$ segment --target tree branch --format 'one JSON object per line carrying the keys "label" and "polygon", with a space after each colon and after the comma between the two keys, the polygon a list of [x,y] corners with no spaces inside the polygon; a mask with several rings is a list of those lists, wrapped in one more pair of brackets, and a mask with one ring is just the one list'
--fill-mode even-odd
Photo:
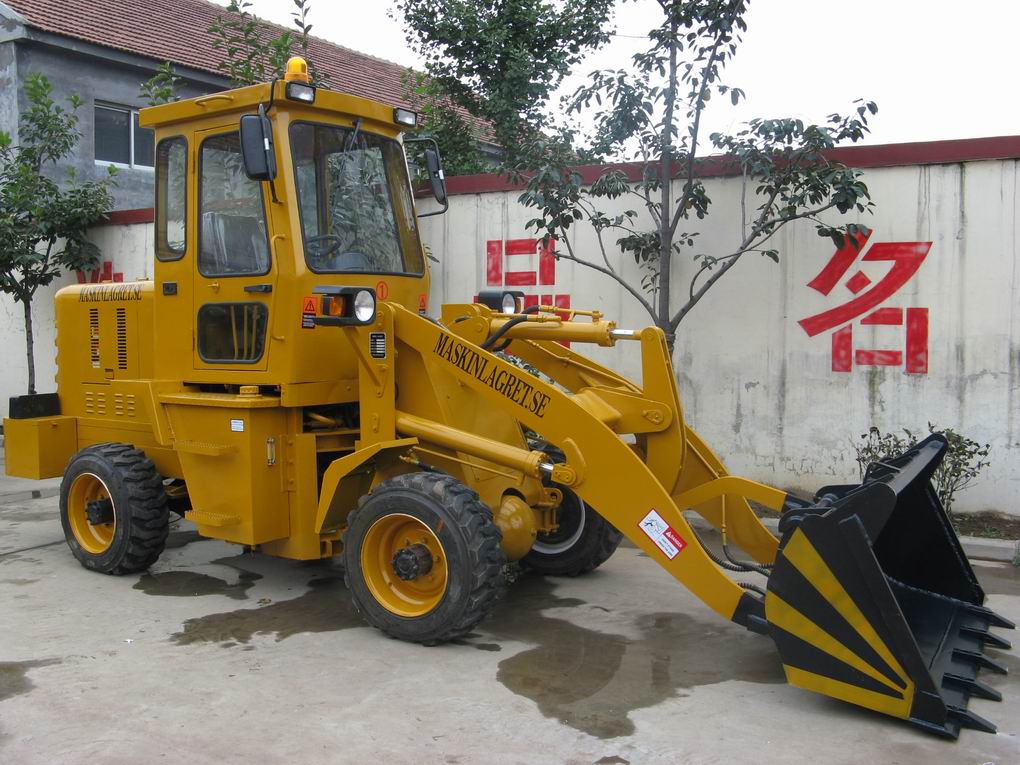
{"label": "tree branch", "polygon": [[[704,109],[704,98],[709,86],[707,74],[714,65],[722,43],[724,34],[721,30],[712,47],[708,60],[701,71],[701,86],[695,101],[695,112],[694,120],[691,130],[691,145],[688,153],[687,172],[687,179],[683,194],[678,202],[677,207],[670,224],[670,234],[675,233],[683,212],[691,198],[694,185],[694,170],[700,126],[701,116]],[[732,24],[732,15],[729,23]]]}
{"label": "tree branch", "polygon": [[566,230],[560,229],[563,236],[559,241],[563,242],[567,248],[569,254],[557,253],[556,258],[568,260],[593,269],[611,277],[641,303],[653,320],[657,322],[656,314],[651,304],[631,285],[613,270],[579,258],[574,253],[573,248],[566,236]]}
{"label": "tree branch", "polygon": [[[692,279],[692,294],[689,300],[670,320],[670,325],[674,330],[685,317],[708,291],[730,268],[737,263],[742,255],[767,241],[788,223],[798,219],[811,218],[835,206],[835,202],[785,218],[776,217],[762,220],[778,193],[776,189],[770,197],[769,201],[763,208],[762,216],[736,251],[715,261],[726,261],[722,267],[694,293]],[[773,226],[761,241],[755,240]],[[704,266],[695,275],[695,280],[705,270]]]}
{"label": "tree branch", "polygon": [[[673,149],[673,126],[675,102],[678,84],[678,62],[677,21],[670,17],[669,56],[669,71],[660,149],[660,184],[659,266],[656,325],[661,327],[663,322],[667,321],[670,313],[670,297],[672,246],[672,228],[666,224],[669,217],[672,173],[671,164]],[[669,346],[672,350],[672,339]]]}

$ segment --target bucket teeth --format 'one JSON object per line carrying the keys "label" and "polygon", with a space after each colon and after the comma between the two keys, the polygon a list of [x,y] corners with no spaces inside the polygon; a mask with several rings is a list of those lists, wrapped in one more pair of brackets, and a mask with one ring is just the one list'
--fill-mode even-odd
{"label": "bucket teeth", "polygon": [[1007,629],[1015,629],[1015,624],[1002,616],[985,607],[976,605],[972,605],[967,609],[971,614],[989,621],[989,626]]}
{"label": "bucket teeth", "polygon": [[950,673],[946,673],[942,679],[943,685],[949,683],[957,685],[966,689],[973,696],[994,701],[1001,701],[1002,697],[1001,693],[994,689],[977,680]]}
{"label": "bucket teeth", "polygon": [[996,733],[996,727],[993,723],[965,708],[949,706],[947,711],[950,717],[956,721],[960,726],[969,728],[992,734]]}
{"label": "bucket teeth", "polygon": [[1003,675],[1008,674],[1007,668],[981,653],[964,649],[956,648],[953,652],[954,657],[960,659],[972,662],[979,667],[988,669]]}
{"label": "bucket teeth", "polygon": [[967,626],[960,627],[960,634],[965,634],[976,638],[988,645],[1005,650],[1011,649],[1011,643],[1008,641],[992,633],[985,629]]}

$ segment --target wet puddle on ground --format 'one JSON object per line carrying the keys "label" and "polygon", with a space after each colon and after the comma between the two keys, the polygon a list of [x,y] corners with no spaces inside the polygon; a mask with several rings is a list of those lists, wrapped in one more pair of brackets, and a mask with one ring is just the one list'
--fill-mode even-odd
{"label": "wet puddle on ground", "polygon": [[[229,582],[222,578],[199,572],[187,570],[174,570],[153,574],[143,573],[133,588],[154,596],[189,597],[211,595],[221,595],[237,600],[247,599],[247,591],[263,576],[238,568],[238,577],[236,582]],[[217,564],[222,561],[212,561]]]}
{"label": "wet puddle on ground", "polygon": [[61,663],[59,659],[48,659],[46,660],[38,660],[18,662],[0,662],[0,701],[28,693],[34,686],[28,675],[29,670]]}
{"label": "wet puddle on ground", "polygon": [[[641,616],[635,624],[641,636],[633,638],[578,626],[566,618],[543,614],[546,609],[574,608],[609,609],[557,594],[555,580],[526,576],[513,585],[490,619],[460,644],[479,650],[499,653],[505,640],[522,642],[533,646],[498,662],[497,679],[511,691],[535,702],[542,714],[588,734],[606,739],[634,734],[635,727],[629,713],[684,694],[687,689],[732,680],[762,683],[785,683],[781,664],[772,642],[764,637],[695,619],[684,613],[652,613]],[[341,576],[334,569],[316,572],[308,582],[309,590],[300,596],[257,607],[214,613],[187,620],[170,639],[179,645],[214,643],[227,647],[249,644],[255,635],[274,635],[276,642],[305,632],[329,632],[367,626],[353,607]],[[236,585],[198,572],[172,571],[141,579],[136,587],[150,594],[187,595],[205,587],[207,592],[241,597],[254,580],[242,579]],[[215,562],[231,565],[230,558]]]}
{"label": "wet puddle on ground", "polygon": [[336,631],[366,625],[352,605],[341,576],[327,575],[314,578],[307,583],[310,590],[304,594],[288,600],[271,603],[258,608],[249,608],[211,614],[186,620],[181,631],[171,636],[171,640],[181,646],[204,642],[219,643],[225,647],[249,643],[255,635],[274,634],[277,642],[300,633]]}
{"label": "wet puddle on ground", "polygon": [[581,627],[567,620],[542,614],[543,609],[589,607],[579,599],[556,596],[554,582],[537,577],[527,577],[516,583],[491,620],[480,625],[485,638],[494,637],[538,644],[499,663],[497,678],[511,691],[534,701],[544,715],[599,738],[631,735],[635,729],[629,713],[681,695],[689,688],[732,680],[762,683],[785,683],[785,677],[773,643],[765,637],[710,625],[682,613],[654,613],[643,616],[636,622],[642,636],[634,639]]}
{"label": "wet puddle on ground", "polygon": [[181,548],[191,543],[201,541],[208,539],[195,530],[183,530],[179,531],[171,531],[165,544],[165,549],[174,549]]}

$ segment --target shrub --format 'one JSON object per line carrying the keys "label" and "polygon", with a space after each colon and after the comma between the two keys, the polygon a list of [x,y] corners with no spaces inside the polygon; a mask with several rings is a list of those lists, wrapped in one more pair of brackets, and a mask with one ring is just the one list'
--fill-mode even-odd
{"label": "shrub", "polygon": [[[948,447],[944,459],[932,477],[936,492],[949,514],[957,493],[969,487],[981,471],[991,463],[988,459],[990,444],[981,444],[949,428],[940,428],[929,421],[928,433],[940,433],[948,439]],[[855,443],[856,458],[862,481],[869,464],[902,454],[922,439],[906,428],[902,429],[902,436],[894,432],[883,433],[873,425],[866,434],[861,434],[861,443]]]}

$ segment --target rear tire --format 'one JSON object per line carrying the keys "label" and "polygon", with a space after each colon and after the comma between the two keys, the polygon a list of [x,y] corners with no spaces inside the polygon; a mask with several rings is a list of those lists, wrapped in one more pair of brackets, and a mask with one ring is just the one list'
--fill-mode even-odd
{"label": "rear tire", "polygon": [[560,528],[552,534],[539,534],[531,551],[521,561],[526,568],[542,575],[565,576],[576,576],[589,573],[610,558],[622,540],[621,533],[572,491],[564,487],[559,487],[564,497],[558,515]]}
{"label": "rear tire", "polygon": [[124,443],[106,443],[84,448],[72,458],[64,474],[60,491],[60,517],[68,546],[83,567],[102,573],[120,575],[144,571],[156,561],[164,549],[169,527],[168,508],[161,477],[153,464],[142,451]]}
{"label": "rear tire", "polygon": [[350,518],[343,542],[344,577],[355,607],[369,624],[398,639],[431,645],[444,642],[466,635],[489,614],[505,587],[502,570],[507,560],[500,547],[501,535],[490,510],[479,499],[478,494],[449,475],[422,472],[402,475],[382,483],[362,499]]}

